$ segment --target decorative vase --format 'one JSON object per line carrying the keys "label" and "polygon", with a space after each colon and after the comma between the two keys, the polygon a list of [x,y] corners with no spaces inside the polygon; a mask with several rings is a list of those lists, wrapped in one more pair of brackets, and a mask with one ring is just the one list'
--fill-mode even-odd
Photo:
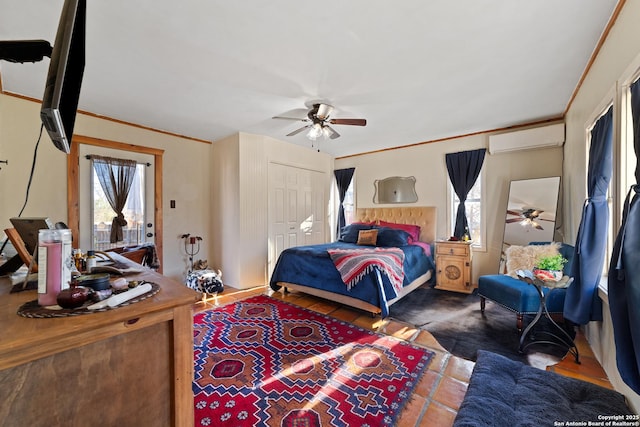
{"label": "decorative vase", "polygon": [[556,282],[562,279],[563,275],[563,270],[546,270],[535,268],[534,267],[533,272],[534,276],[540,280],[547,282],[551,281]]}

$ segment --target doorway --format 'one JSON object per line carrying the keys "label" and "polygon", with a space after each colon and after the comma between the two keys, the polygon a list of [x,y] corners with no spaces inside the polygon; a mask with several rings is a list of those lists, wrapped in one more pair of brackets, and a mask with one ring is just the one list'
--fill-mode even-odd
{"label": "doorway", "polygon": [[[158,258],[160,262],[159,272],[162,273],[163,222],[162,199],[162,178],[163,150],[82,136],[74,135],[72,140],[71,149],[67,164],[68,176],[67,188],[68,208],[68,225],[74,235],[74,248],[92,248],[91,228],[89,219],[90,203],[88,196],[80,197],[89,193],[91,162],[84,157],[88,154],[106,155],[111,157],[128,158],[145,163],[151,163],[153,168],[145,174],[149,182],[146,199],[145,238],[154,241]],[[146,237],[147,233],[152,236]],[[151,227],[146,226],[151,223]]]}

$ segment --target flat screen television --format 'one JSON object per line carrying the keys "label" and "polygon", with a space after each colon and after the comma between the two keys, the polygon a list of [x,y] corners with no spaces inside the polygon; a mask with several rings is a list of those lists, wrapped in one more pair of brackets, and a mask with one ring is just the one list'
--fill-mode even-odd
{"label": "flat screen television", "polygon": [[70,153],[70,142],[73,131],[84,70],[85,60],[86,0],[65,0],[63,7],[51,56],[45,87],[40,115],[42,122],[55,146],[60,150],[66,153]]}

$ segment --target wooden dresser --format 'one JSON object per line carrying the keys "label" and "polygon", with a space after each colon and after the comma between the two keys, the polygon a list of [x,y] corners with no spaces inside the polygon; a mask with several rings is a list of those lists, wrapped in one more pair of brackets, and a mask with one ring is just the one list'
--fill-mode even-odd
{"label": "wooden dresser", "polygon": [[[0,279],[0,405],[0,426],[192,426],[194,422],[192,385],[193,375],[193,330],[192,307],[200,295],[180,283],[149,270],[128,279],[144,279],[160,285],[160,291],[154,296],[139,302],[107,311],[62,318],[26,318],[15,314],[22,304],[37,298],[36,290],[11,294],[8,278]],[[121,257],[118,261],[131,262]]]}
{"label": "wooden dresser", "polygon": [[436,288],[451,291],[467,293],[472,293],[475,287],[472,282],[472,253],[471,242],[447,241],[437,241],[435,245],[436,283]]}

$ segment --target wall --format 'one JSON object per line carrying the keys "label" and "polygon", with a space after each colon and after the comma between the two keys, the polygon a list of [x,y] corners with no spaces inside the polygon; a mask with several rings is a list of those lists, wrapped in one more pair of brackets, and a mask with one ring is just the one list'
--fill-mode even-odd
{"label": "wall", "polygon": [[[636,24],[640,13],[640,1],[627,1],[609,35],[598,55],[566,115],[566,129],[565,164],[566,178],[564,184],[566,197],[565,222],[571,225],[567,238],[574,239],[579,225],[583,203],[586,196],[586,163],[587,155],[585,139],[585,129],[592,117],[601,107],[603,103],[615,89],[617,81],[640,54],[640,27]],[[616,389],[625,395],[636,412],[640,409],[640,397],[628,388],[621,380],[615,362],[616,354],[612,327],[606,295],[600,294],[604,299],[604,320],[600,322],[592,322],[586,326],[586,334],[593,350]],[[619,139],[615,137],[616,145],[619,145]]]}
{"label": "wall", "polygon": [[212,146],[211,155],[211,219],[212,234],[216,239],[209,265],[223,271],[223,282],[231,286],[242,289],[263,285],[268,282],[267,264],[268,260],[268,163],[273,162],[324,172],[327,177],[325,191],[329,195],[333,174],[333,160],[329,155],[264,136],[245,133],[239,133],[215,142]]}
{"label": "wall", "polygon": [[[198,257],[207,258],[211,242],[209,216],[210,197],[209,168],[209,158],[210,144],[177,137],[86,115],[78,114],[74,133],[81,135],[161,149],[165,150],[163,179],[164,185],[164,258],[163,263],[164,275],[182,281],[187,268],[187,260],[180,234],[187,233],[204,237],[203,247]],[[10,226],[9,218],[17,216],[23,204],[34,151],[40,127],[39,110],[41,104],[0,93],[0,160],[9,159],[9,165],[0,164],[0,226],[2,230]],[[67,221],[67,197],[66,156],[55,148],[44,131],[38,150],[37,161],[28,203],[22,216],[47,216],[56,221]],[[176,209],[170,209],[168,202],[176,199]]]}
{"label": "wall", "polygon": [[[374,180],[392,176],[416,176],[417,206],[437,206],[437,238],[446,238],[452,234],[452,226],[448,229],[448,189],[449,183],[445,160],[446,153],[484,148],[488,148],[488,134],[479,134],[399,149],[339,159],[335,161],[335,168],[355,167],[356,203],[358,208],[396,205],[373,205]],[[497,273],[502,242],[509,186],[511,180],[557,176],[562,175],[562,149],[557,147],[543,149],[486,155],[483,167],[485,175],[485,195],[487,242],[486,251],[474,251],[473,266],[473,282],[477,283],[479,275]]]}

